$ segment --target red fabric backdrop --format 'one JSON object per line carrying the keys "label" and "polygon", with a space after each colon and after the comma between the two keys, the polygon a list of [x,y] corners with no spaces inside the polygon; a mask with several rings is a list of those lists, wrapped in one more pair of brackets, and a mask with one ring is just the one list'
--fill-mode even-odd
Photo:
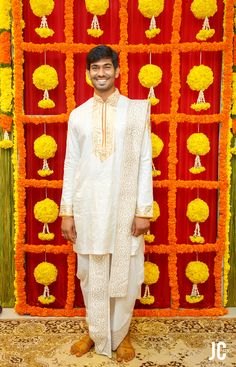
{"label": "red fabric backdrop", "polygon": [[[66,85],[65,74],[65,54],[61,52],[34,53],[25,51],[24,74],[25,89],[24,98],[24,112],[28,115],[55,115],[67,112],[65,89]],[[178,180],[218,180],[218,124],[192,124],[185,122],[183,114],[183,120],[177,126],[177,164],[176,171]],[[201,58],[203,64],[210,66],[214,73],[214,82],[205,93],[206,100],[212,104],[207,114],[220,113],[221,72],[222,58],[221,52],[182,52],[180,74],[181,80],[181,96],[179,102],[179,113],[204,115],[205,112],[196,113],[189,107],[197,98],[197,92],[191,91],[186,82],[187,74],[192,67],[199,64]],[[201,231],[208,243],[215,243],[217,236],[217,190],[199,189],[185,189],[179,188],[177,192],[176,207],[177,226],[176,230],[177,244],[190,243],[189,236],[193,233],[194,225],[186,217],[187,203],[198,196],[208,203],[210,210],[210,215],[207,221],[201,225]],[[55,123],[34,125],[29,123],[25,125],[26,163],[27,178],[40,179],[36,171],[42,167],[42,161],[34,155],[33,146],[34,140],[45,131],[57,140],[58,148],[55,158],[49,160],[49,164],[54,173],[48,180],[63,179],[63,161],[65,152],[66,124],[57,122],[55,117]],[[98,39],[88,36],[86,31],[90,26],[92,15],[86,12],[84,1],[76,0],[74,4],[74,43],[97,44],[101,43],[118,44],[120,37],[119,10],[120,4],[118,0],[111,0],[109,9],[105,15],[99,18],[104,35]],[[149,27],[149,20],[143,17],[138,10],[138,0],[128,1],[128,43],[133,45],[157,43],[169,44],[171,39],[174,0],[165,1],[165,10],[157,19],[157,24],[161,29],[161,33],[152,40],[146,38],[143,31]],[[24,42],[42,43],[65,42],[64,29],[64,1],[55,1],[55,9],[48,19],[48,25],[55,30],[54,36],[44,41],[34,32],[34,28],[40,24],[40,19],[33,14],[28,1],[23,0],[23,15],[25,23],[23,34]],[[54,109],[44,110],[36,106],[42,96],[42,91],[36,89],[32,82],[32,72],[45,62],[58,70],[59,84],[57,88],[49,92],[56,105]],[[162,67],[163,77],[161,84],[155,88],[156,96],[160,99],[160,103],[151,109],[153,114],[169,114],[171,105],[171,52],[152,54],[152,63]],[[171,297],[168,274],[168,254],[150,254],[149,259],[159,265],[160,273],[160,280],[149,288],[157,301],[150,307],[167,308],[171,306]],[[187,151],[186,141],[190,134],[199,131],[205,133],[211,141],[211,151],[201,159],[207,170],[196,177],[187,170],[194,164],[194,157]],[[40,244],[37,234],[42,230],[42,225],[34,218],[33,207],[37,201],[45,198],[45,189],[28,188],[26,199],[26,235],[25,242],[29,244]],[[132,98],[147,98],[148,90],[140,85],[137,75],[141,66],[150,62],[148,53],[129,53],[128,58],[129,75],[128,88],[128,96]],[[154,188],[154,195],[160,207],[161,215],[156,222],[151,224],[151,231],[156,237],[154,244],[163,244],[168,246],[168,219],[167,188]],[[55,264],[59,270],[57,281],[50,286],[51,293],[56,296],[56,302],[49,307],[61,308],[65,306],[67,279],[67,270],[66,255],[46,254],[47,260]],[[74,52],[74,78],[75,82],[74,95],[76,106],[92,95],[92,89],[85,83],[85,54]],[[41,306],[37,299],[43,287],[34,281],[33,271],[36,265],[45,259],[45,254],[26,253],[26,283],[28,304]],[[168,180],[169,121],[164,118],[159,124],[152,123],[152,129],[164,142],[164,149],[158,158],[154,160],[155,166],[162,171],[157,180]],[[184,0],[182,7],[181,42],[196,42],[195,35],[202,27],[202,21],[196,19],[190,11],[191,2]],[[192,283],[185,277],[185,269],[188,262],[196,258],[196,253],[178,254],[178,276],[181,308],[191,308],[197,306],[188,304],[185,300],[185,295],[191,293]],[[205,295],[204,299],[197,307],[203,308],[214,307],[214,284],[213,269],[215,252],[198,254],[198,259],[207,263],[211,274],[207,282],[199,286],[200,293]],[[218,13],[210,19],[211,27],[217,31],[210,42],[218,42],[222,40],[223,0],[218,0]],[[50,230],[55,233],[55,240],[51,242],[56,246],[64,243],[60,233],[60,218],[54,223],[50,225]],[[59,204],[61,192],[59,189],[47,189],[47,196]],[[75,278],[76,287],[75,307],[82,307],[83,303],[78,282]],[[136,307],[144,307],[137,302]]]}

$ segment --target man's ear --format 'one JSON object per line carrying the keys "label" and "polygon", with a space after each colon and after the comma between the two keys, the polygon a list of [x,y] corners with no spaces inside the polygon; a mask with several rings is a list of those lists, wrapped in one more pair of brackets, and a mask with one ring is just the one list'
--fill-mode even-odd
{"label": "man's ear", "polygon": [[120,73],[120,69],[118,66],[115,70],[115,78],[118,78]]}

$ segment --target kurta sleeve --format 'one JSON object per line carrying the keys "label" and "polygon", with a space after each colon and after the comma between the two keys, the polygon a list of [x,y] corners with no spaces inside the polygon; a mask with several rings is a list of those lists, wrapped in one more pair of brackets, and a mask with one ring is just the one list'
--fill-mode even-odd
{"label": "kurta sleeve", "polygon": [[79,142],[77,133],[75,125],[75,118],[73,117],[73,113],[71,113],[68,123],[68,127],[66,147],[66,152],[64,164],[64,172],[62,193],[59,216],[73,216],[73,205],[72,201],[73,197],[74,182],[76,170],[80,156]]}
{"label": "kurta sleeve", "polygon": [[139,217],[151,218],[153,215],[153,195],[152,172],[152,145],[151,141],[150,120],[149,112],[148,114],[145,131],[142,143],[139,168],[138,184],[137,191],[137,198],[135,215]]}

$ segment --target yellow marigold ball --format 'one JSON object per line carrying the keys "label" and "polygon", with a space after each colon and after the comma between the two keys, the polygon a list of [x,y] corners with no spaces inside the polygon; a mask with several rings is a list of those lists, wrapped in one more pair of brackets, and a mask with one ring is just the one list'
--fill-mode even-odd
{"label": "yellow marigold ball", "polygon": [[48,28],[37,28],[39,27],[35,28],[35,32],[42,38],[47,38],[53,35],[54,33],[54,31],[52,29]]}
{"label": "yellow marigold ball", "polygon": [[163,12],[164,8],[164,0],[154,0],[156,1],[150,0],[139,0],[138,3],[138,8],[142,15],[148,18],[152,18],[152,16],[156,17],[160,15]]}
{"label": "yellow marigold ball", "polygon": [[150,305],[154,303],[155,301],[155,297],[151,295],[149,296],[140,298],[140,303],[144,304],[145,305]]}
{"label": "yellow marigold ball", "polygon": [[147,88],[155,87],[156,86],[159,84],[160,84],[162,77],[162,72],[161,68],[156,65],[151,64],[147,64],[147,65],[142,66],[139,72],[138,77],[139,80],[141,85]]}
{"label": "yellow marigold ball", "polygon": [[86,77],[86,83],[91,87],[93,87],[91,80],[88,75],[86,71],[85,75]]}
{"label": "yellow marigold ball", "polygon": [[205,30],[203,29],[201,30],[197,33],[196,38],[197,39],[201,41],[203,41],[207,40],[207,39],[212,37],[215,33],[215,30],[213,29]]}
{"label": "yellow marigold ball", "polygon": [[188,264],[185,271],[186,276],[191,282],[195,284],[204,283],[209,277],[209,271],[208,267],[204,262],[198,261],[192,261],[188,263]]}
{"label": "yellow marigold ball", "polygon": [[144,284],[149,285],[156,283],[158,281],[160,273],[159,269],[157,265],[151,262],[147,261],[145,261],[144,264]]}
{"label": "yellow marigold ball", "polygon": [[193,200],[188,204],[187,208],[187,212],[186,214],[188,218],[191,222],[205,222],[207,219],[209,215],[209,208],[207,203],[201,199],[199,198]]}
{"label": "yellow marigold ball", "polygon": [[48,240],[53,240],[55,236],[54,233],[46,233],[40,232],[39,234],[38,232],[38,237],[39,239],[45,241],[43,240],[50,241]]}
{"label": "yellow marigold ball", "polygon": [[46,305],[54,302],[56,298],[54,297],[56,296],[50,295],[50,296],[45,298],[42,294],[41,296],[38,297],[38,299],[42,304],[46,304]]}
{"label": "yellow marigold ball", "polygon": [[194,15],[197,19],[203,19],[206,17],[210,17],[214,15],[217,11],[217,1],[215,0],[194,0],[191,5],[191,10]]}
{"label": "yellow marigold ball", "polygon": [[150,234],[148,235],[144,235],[144,240],[149,243],[152,243],[154,241],[155,237],[154,235]]}
{"label": "yellow marigold ball", "polygon": [[207,66],[203,65],[198,65],[200,66],[194,66],[190,71],[187,77],[187,83],[192,90],[203,91],[209,87],[213,82],[214,76],[211,68]]}
{"label": "yellow marigold ball", "polygon": [[54,108],[55,106],[55,104],[53,100],[49,99],[43,99],[38,102],[38,107],[45,109]]}
{"label": "yellow marigold ball", "polygon": [[93,37],[98,38],[105,32],[103,30],[99,29],[95,29],[89,28],[91,29],[87,29],[88,36],[89,35]]}
{"label": "yellow marigold ball", "polygon": [[33,83],[38,89],[45,90],[50,90],[55,88],[58,84],[58,77],[57,72],[54,68],[49,65],[42,65],[36,69],[35,70],[33,74]]}
{"label": "yellow marigold ball", "polygon": [[34,152],[37,157],[43,159],[48,159],[54,157],[57,150],[57,144],[55,140],[52,136],[44,134],[41,135],[41,136],[37,138],[34,142]]}
{"label": "yellow marigold ball", "polygon": [[203,295],[197,296],[186,295],[186,297],[185,297],[187,302],[190,303],[197,303],[203,300],[204,298],[204,296]]}
{"label": "yellow marigold ball", "polygon": [[0,148],[7,149],[11,148],[12,146],[13,148],[13,142],[11,140],[5,139],[1,141],[0,142]]}
{"label": "yellow marigold ball", "polygon": [[54,8],[54,0],[30,0],[30,6],[34,14],[39,17],[47,16],[51,14]]}
{"label": "yellow marigold ball", "polygon": [[55,265],[51,263],[45,261],[37,265],[34,270],[34,276],[37,283],[47,286],[56,281],[58,271]]}
{"label": "yellow marigold ball", "polygon": [[145,32],[146,37],[150,39],[153,38],[160,33],[160,28],[153,28],[155,29],[147,30]]}
{"label": "yellow marigold ball", "polygon": [[202,102],[201,102],[199,103],[195,103],[191,104],[191,108],[195,110],[197,112],[204,110],[205,110],[209,109],[211,105],[209,104],[211,103],[204,102],[206,103]]}
{"label": "yellow marigold ball", "polygon": [[109,0],[85,0],[86,10],[92,14],[95,15],[104,15],[109,7]]}
{"label": "yellow marigold ball", "polygon": [[202,236],[189,236],[189,240],[190,238],[191,242],[196,243],[204,243],[205,241],[204,237]]}
{"label": "yellow marigold ball", "polygon": [[155,200],[153,203],[153,217],[149,220],[153,222],[157,220],[157,219],[160,215],[160,209],[159,205]]}
{"label": "yellow marigold ball", "polygon": [[51,169],[47,170],[49,169],[40,169],[42,170],[38,170],[37,173],[42,177],[50,176],[50,175],[54,173],[54,170],[49,170]]}
{"label": "yellow marigold ball", "polygon": [[189,168],[189,171],[193,174],[198,174],[204,172],[206,170],[205,167],[201,166],[202,167],[193,167]]}
{"label": "yellow marigold ball", "polygon": [[34,215],[37,220],[43,223],[51,223],[53,222],[57,219],[59,211],[58,205],[52,200],[48,198],[45,199],[37,202],[34,207]]}
{"label": "yellow marigold ball", "polygon": [[151,132],[152,149],[152,157],[155,158],[159,156],[164,146],[164,144],[161,138],[159,138],[156,134],[152,133]]}
{"label": "yellow marigold ball", "polygon": [[210,142],[208,138],[205,134],[201,133],[193,133],[195,134],[191,134],[187,140],[187,148],[190,153],[196,155],[206,155],[210,150]]}

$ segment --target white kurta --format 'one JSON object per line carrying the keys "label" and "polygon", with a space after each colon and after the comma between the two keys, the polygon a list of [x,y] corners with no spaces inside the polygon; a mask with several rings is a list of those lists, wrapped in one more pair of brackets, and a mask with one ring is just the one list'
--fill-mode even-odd
{"label": "white kurta", "polygon": [[[64,169],[64,179],[61,204],[60,215],[74,215],[77,237],[74,247],[75,252],[82,254],[104,254],[113,253],[115,244],[120,183],[120,175],[124,140],[126,129],[128,105],[129,99],[123,96],[116,90],[104,103],[100,97],[95,96],[71,112],[69,119],[65,162]],[[152,187],[152,153],[149,123],[143,136],[139,167],[137,200],[135,216],[151,217],[153,200]],[[135,252],[142,238],[132,237],[131,254]]]}

